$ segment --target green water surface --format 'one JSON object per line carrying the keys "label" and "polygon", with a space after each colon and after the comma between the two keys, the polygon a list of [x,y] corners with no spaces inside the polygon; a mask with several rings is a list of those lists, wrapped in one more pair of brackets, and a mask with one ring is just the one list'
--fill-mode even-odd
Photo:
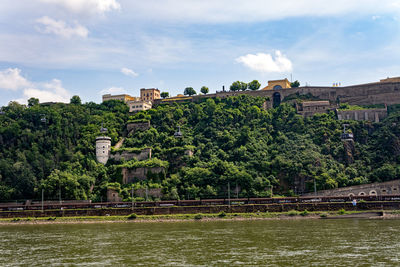
{"label": "green water surface", "polygon": [[223,221],[203,222],[199,221],[154,223],[117,223],[26,225],[0,225],[0,266],[150,266],[400,266],[400,220],[365,220],[361,219],[319,220],[306,219],[302,220],[238,221]]}

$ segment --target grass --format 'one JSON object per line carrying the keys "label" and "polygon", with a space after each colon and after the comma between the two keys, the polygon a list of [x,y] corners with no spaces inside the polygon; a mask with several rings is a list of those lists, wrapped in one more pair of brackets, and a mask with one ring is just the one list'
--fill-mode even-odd
{"label": "grass", "polygon": [[[208,214],[209,213],[185,214],[155,215],[142,215],[132,214],[124,216],[123,215],[113,216],[88,216],[66,217],[28,217],[22,218],[18,217],[14,218],[0,218],[0,223],[18,223],[53,222],[53,221],[61,223],[76,222],[118,222],[139,221],[143,222],[160,221],[187,221],[210,220],[214,220],[257,219],[275,219],[292,217],[297,216],[316,218],[324,218],[332,215],[357,213],[364,212],[372,212],[370,211],[347,211],[343,210],[328,212],[311,212],[306,210],[301,212],[294,210],[286,212],[268,212],[246,213],[226,213],[224,212]],[[385,213],[394,214],[400,214],[400,210],[394,211],[385,211]]]}

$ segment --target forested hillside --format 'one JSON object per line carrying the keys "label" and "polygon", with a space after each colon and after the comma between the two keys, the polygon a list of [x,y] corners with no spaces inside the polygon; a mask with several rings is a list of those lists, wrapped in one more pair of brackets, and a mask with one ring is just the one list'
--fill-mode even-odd
{"label": "forested hillside", "polygon": [[[371,182],[391,180],[400,177],[400,113],[392,108],[389,117],[380,123],[346,121],[354,135],[354,148],[352,152],[346,151],[340,138],[343,121],[337,121],[333,112],[329,114],[319,114],[306,119],[296,114],[294,107],[287,103],[266,111],[262,109],[263,99],[243,95],[224,99],[207,99],[200,103],[175,103],[160,105],[153,109],[135,114],[129,114],[126,105],[117,101],[108,101],[102,104],[87,103],[39,105],[35,103],[27,108],[14,102],[3,108],[0,121],[0,201],[39,198],[43,187],[46,197],[57,199],[60,193],[63,199],[91,199],[95,201],[105,199],[107,186],[111,186],[118,189],[124,198],[128,200],[130,188],[161,188],[165,198],[204,198],[225,197],[228,183],[233,193],[244,197],[253,196],[269,196],[272,188],[275,194],[297,194],[305,183],[305,190],[312,190],[315,178],[318,190]],[[99,134],[101,123],[106,127],[114,145],[126,134],[125,126],[128,121],[148,121],[152,124],[148,131],[139,131],[127,136],[122,148],[135,148],[152,147],[153,159],[145,164],[162,163],[167,169],[166,175],[127,185],[121,184],[120,163],[110,160],[105,167],[95,161],[95,139]],[[179,125],[183,138],[173,137]],[[185,155],[184,150],[193,150],[193,156]],[[137,164],[134,162],[123,162],[122,164]]]}

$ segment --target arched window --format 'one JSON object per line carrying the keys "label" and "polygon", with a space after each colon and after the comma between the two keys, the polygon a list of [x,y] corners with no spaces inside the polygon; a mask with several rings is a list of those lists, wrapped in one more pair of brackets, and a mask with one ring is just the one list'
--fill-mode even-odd
{"label": "arched window", "polygon": [[275,85],[273,88],[273,90],[277,90],[282,89],[282,86],[280,85]]}

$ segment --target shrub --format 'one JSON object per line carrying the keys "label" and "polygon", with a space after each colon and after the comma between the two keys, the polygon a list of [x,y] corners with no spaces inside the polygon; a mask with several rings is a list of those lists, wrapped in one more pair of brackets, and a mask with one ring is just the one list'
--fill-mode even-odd
{"label": "shrub", "polygon": [[290,210],[288,213],[289,216],[296,216],[300,213],[298,211],[294,210]]}
{"label": "shrub", "polygon": [[129,220],[133,220],[137,218],[137,214],[133,213],[131,214],[126,218]]}
{"label": "shrub", "polygon": [[306,210],[303,211],[299,214],[302,216],[308,216],[309,214],[310,213]]}
{"label": "shrub", "polygon": [[346,213],[345,209],[340,209],[338,212],[339,216],[340,215],[346,214]]}
{"label": "shrub", "polygon": [[203,215],[201,214],[196,214],[194,217],[195,220],[201,220],[203,217]]}
{"label": "shrub", "polygon": [[320,216],[321,218],[325,218],[329,216],[328,215],[327,213],[321,213]]}
{"label": "shrub", "polygon": [[225,217],[226,217],[226,213],[223,211],[221,211],[218,215],[218,217],[222,218]]}

